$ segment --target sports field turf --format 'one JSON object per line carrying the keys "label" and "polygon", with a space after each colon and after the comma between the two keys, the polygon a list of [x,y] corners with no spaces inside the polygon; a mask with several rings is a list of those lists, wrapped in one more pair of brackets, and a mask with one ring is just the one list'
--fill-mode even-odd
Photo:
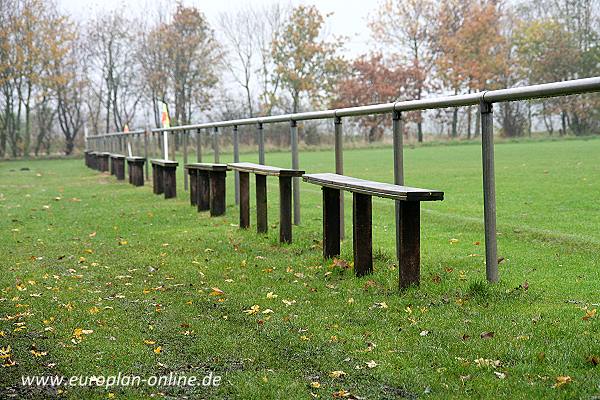
{"label": "sports field turf", "polygon": [[[600,322],[594,311],[600,302],[600,139],[497,144],[496,149],[496,179],[501,283],[492,286],[485,283],[481,153],[479,144],[420,147],[405,150],[405,184],[445,191],[445,201],[422,203],[422,281],[420,287],[398,292],[392,200],[373,199],[374,275],[358,279],[344,263],[324,262],[321,255],[321,191],[316,185],[301,185],[302,224],[294,227],[293,245],[278,245],[278,192],[276,179],[269,178],[269,235],[255,234],[254,196],[251,192],[251,229],[240,232],[233,192],[233,174],[228,175],[227,216],[214,218],[191,207],[180,176],[177,199],[167,200],[152,194],[150,184],[140,189],[84,167],[82,160],[1,162],[0,171],[0,364],[0,398],[149,398],[238,398],[259,399],[356,398],[379,399],[412,398],[594,398],[600,391]],[[202,377],[210,372],[223,378],[217,387],[23,387],[21,375],[164,375],[173,374]],[[392,148],[348,150],[344,154],[346,175],[392,182]],[[331,172],[335,163],[332,151],[301,152],[300,165],[309,172]],[[352,261],[351,196],[346,196],[346,234],[341,259]],[[290,153],[268,153],[267,164],[289,166]],[[244,154],[241,161],[256,161],[256,154]]]}

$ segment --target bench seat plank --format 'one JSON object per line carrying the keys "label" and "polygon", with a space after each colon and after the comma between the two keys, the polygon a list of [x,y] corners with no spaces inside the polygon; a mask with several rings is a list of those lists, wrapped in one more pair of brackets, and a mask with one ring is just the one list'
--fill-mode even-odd
{"label": "bench seat plank", "polygon": [[161,159],[152,159],[151,162],[151,164],[158,165],[164,167],[176,167],[180,164],[176,161],[167,160]]}
{"label": "bench seat plank", "polygon": [[229,163],[228,166],[234,170],[262,175],[274,176],[287,177],[298,177],[302,176],[306,172],[301,170],[287,169],[276,167],[252,163],[244,162],[238,163]]}
{"label": "bench seat plank", "polygon": [[190,169],[208,171],[226,171],[230,170],[230,169],[227,164],[209,163],[190,163],[184,165],[184,169]]}
{"label": "bench seat plank", "polygon": [[315,184],[327,187],[380,197],[389,198],[397,200],[412,201],[428,201],[443,200],[444,193],[440,191],[402,186],[365,180],[346,176],[332,173],[319,173],[317,174],[307,174],[303,176],[303,180],[309,183]]}
{"label": "bench seat plank", "polygon": [[136,162],[145,161],[146,159],[145,157],[137,156],[132,156],[130,157],[126,157],[126,160],[132,162]]}
{"label": "bench seat plank", "polygon": [[125,159],[125,156],[121,154],[112,153],[111,152],[110,157],[115,158],[121,159]]}

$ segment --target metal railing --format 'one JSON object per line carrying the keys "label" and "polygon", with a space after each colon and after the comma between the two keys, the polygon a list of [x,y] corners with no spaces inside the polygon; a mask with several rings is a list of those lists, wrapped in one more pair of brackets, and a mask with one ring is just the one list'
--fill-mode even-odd
{"label": "metal railing", "polygon": [[[219,161],[219,149],[218,144],[219,128],[233,128],[234,161],[239,161],[239,143],[238,126],[256,125],[259,159],[260,164],[265,164],[265,154],[263,124],[288,122],[290,126],[292,161],[292,168],[299,168],[297,121],[330,119],[334,121],[335,150],[335,172],[343,175],[343,143],[342,118],[390,113],[393,118],[394,184],[404,185],[403,144],[403,112],[412,111],[478,105],[481,117],[482,156],[486,266],[486,276],[489,282],[498,282],[498,270],[496,228],[496,207],[493,130],[493,103],[563,96],[593,92],[600,92],[600,77],[589,78],[466,94],[428,98],[424,99],[328,110],[204,123],[166,128],[156,128],[148,131],[140,130],[125,133],[119,132],[87,137],[86,149],[101,151],[113,151],[123,149],[126,138],[144,135],[144,156],[148,158],[148,136],[163,132],[169,132],[174,135],[178,133],[184,134],[184,162],[187,162],[187,145],[189,133],[195,130],[197,147],[196,151],[198,162],[202,160],[201,139],[202,130],[213,130],[214,161]],[[294,214],[294,224],[300,224],[300,203],[299,178],[295,178],[293,186]],[[396,240],[398,252],[399,211],[396,204]],[[239,183],[236,175],[236,204],[239,198]]]}

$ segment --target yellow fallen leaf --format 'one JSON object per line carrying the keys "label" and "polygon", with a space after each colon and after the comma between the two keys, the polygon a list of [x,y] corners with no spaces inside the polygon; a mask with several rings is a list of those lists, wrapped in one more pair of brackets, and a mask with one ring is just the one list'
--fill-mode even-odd
{"label": "yellow fallen leaf", "polygon": [[582,316],[582,320],[587,321],[591,319],[592,318],[594,318],[597,312],[596,308],[591,310],[585,310],[586,312],[584,316],[583,318]]}
{"label": "yellow fallen leaf", "polygon": [[211,287],[212,291],[210,293],[211,296],[220,296],[225,294],[222,290],[217,287]]}
{"label": "yellow fallen leaf", "polygon": [[329,376],[334,379],[337,379],[347,375],[344,371],[340,370],[334,370],[329,373]]}
{"label": "yellow fallen leaf", "polygon": [[314,381],[312,382],[311,382],[310,386],[314,388],[320,388],[321,386],[320,382]]}
{"label": "yellow fallen leaf", "polygon": [[163,347],[159,346],[157,347],[153,350],[155,354],[160,354],[162,352],[162,348]]}
{"label": "yellow fallen leaf", "polygon": [[92,307],[88,310],[90,314],[97,314],[99,312],[99,308],[94,306],[95,307]]}
{"label": "yellow fallen leaf", "polygon": [[278,297],[279,296],[273,293],[275,292],[268,292],[266,296],[267,299],[273,299]]}
{"label": "yellow fallen leaf", "polygon": [[152,345],[156,344],[156,341],[150,340],[144,340],[144,344],[148,345]]}
{"label": "yellow fallen leaf", "polygon": [[556,383],[552,386],[555,388],[559,388],[573,382],[572,378],[569,376],[557,376],[556,379]]}
{"label": "yellow fallen leaf", "polygon": [[243,312],[249,315],[252,315],[258,313],[260,310],[260,306],[258,305],[254,305],[248,309],[243,311]]}

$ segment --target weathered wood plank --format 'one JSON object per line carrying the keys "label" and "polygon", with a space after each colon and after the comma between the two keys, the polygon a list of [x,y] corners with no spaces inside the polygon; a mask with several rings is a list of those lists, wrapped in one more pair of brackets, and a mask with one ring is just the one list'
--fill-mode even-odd
{"label": "weathered wood plank", "polygon": [[443,200],[444,193],[441,191],[403,186],[386,183],[375,182],[331,173],[322,173],[320,174],[307,174],[303,176],[303,180],[310,183],[337,189],[345,190],[356,193],[361,193],[367,195],[394,199],[397,200],[420,201],[428,201]]}
{"label": "weathered wood plank", "polygon": [[360,193],[353,193],[353,243],[354,265],[355,275],[358,277],[373,273],[372,246],[372,196]]}
{"label": "weathered wood plank", "polygon": [[253,163],[242,162],[240,163],[231,163],[227,164],[232,170],[236,170],[242,172],[246,172],[263,175],[274,176],[301,177],[305,172],[305,171],[293,169],[288,169],[271,166],[262,165]]}
{"label": "weathered wood plank", "polygon": [[418,285],[420,280],[420,203],[417,201],[399,201],[400,232],[399,267],[399,284],[400,288],[405,288],[414,285]]}
{"label": "weathered wood plank", "polygon": [[266,176],[257,174],[255,175],[256,183],[256,187],[257,227],[257,233],[266,233],[268,230],[267,207],[267,191]]}
{"label": "weathered wood plank", "polygon": [[240,215],[239,224],[240,228],[244,229],[250,227],[250,204],[249,173],[247,172],[240,172],[239,174],[240,206]]}
{"label": "weathered wood plank", "polygon": [[340,198],[341,190],[324,187],[322,188],[323,196],[323,254],[324,258],[332,258],[340,255],[340,241],[341,231],[340,226],[341,222],[340,217]]}

